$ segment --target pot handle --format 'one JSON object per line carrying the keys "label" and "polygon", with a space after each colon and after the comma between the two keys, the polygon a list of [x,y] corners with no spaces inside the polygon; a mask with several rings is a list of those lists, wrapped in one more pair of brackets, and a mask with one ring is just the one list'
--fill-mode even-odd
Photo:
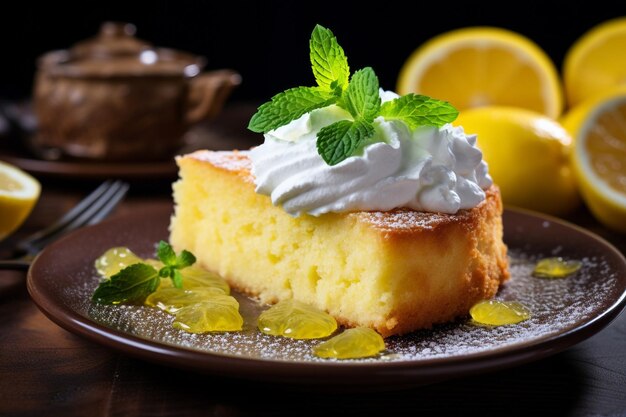
{"label": "pot handle", "polygon": [[212,118],[218,114],[222,108],[225,101],[234,87],[238,86],[241,82],[241,76],[236,71],[225,69],[202,73],[190,80],[185,116],[186,123],[190,125],[198,122],[202,120]]}

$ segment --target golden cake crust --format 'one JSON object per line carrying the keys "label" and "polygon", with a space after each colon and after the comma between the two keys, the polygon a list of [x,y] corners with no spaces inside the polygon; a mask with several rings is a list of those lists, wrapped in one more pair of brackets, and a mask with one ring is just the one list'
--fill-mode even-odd
{"label": "golden cake crust", "polygon": [[[241,262],[258,262],[258,269],[246,269],[235,261],[228,262],[223,255],[203,255],[203,245],[183,235],[193,233],[192,228],[183,226],[184,209],[178,207],[172,222],[172,242],[176,248],[186,247],[194,252],[205,266],[223,275],[234,288],[268,302],[293,297],[328,311],[342,324],[349,326],[370,326],[385,336],[404,333],[442,323],[467,314],[472,305],[481,300],[493,297],[501,284],[509,277],[506,247],[502,241],[502,205],[498,188],[494,186],[487,190],[485,200],[474,209],[462,210],[453,215],[421,212],[408,209],[398,209],[387,212],[376,211],[326,214],[324,219],[307,216],[297,220],[270,204],[269,198],[255,193],[250,161],[246,153],[199,151],[177,159],[183,178],[175,188],[175,199],[178,205],[196,204],[183,198],[182,186],[192,172],[204,175],[207,181],[232,182],[230,189],[237,187],[243,201],[262,206],[256,216],[267,211],[289,228],[323,226],[323,222],[333,224],[337,230],[357,231],[355,240],[366,240],[372,244],[360,242],[362,250],[371,250],[369,257],[376,272],[373,276],[367,267],[342,280],[335,298],[332,287],[327,293],[321,285],[330,280],[336,271],[327,269],[307,258],[307,252],[298,252],[299,259],[314,264],[317,283],[304,289],[288,277],[281,277],[281,263],[266,262],[265,257],[275,256],[268,252],[259,252],[247,259],[246,241],[231,241],[241,252]],[[269,267],[268,280],[251,282],[244,274],[263,274]],[[362,306],[345,307],[362,293]],[[219,227],[211,224],[207,233],[219,233]],[[349,261],[339,274],[350,275]],[[358,282],[360,275],[369,277],[368,285]],[[328,245],[329,255],[335,250],[329,240]],[[273,283],[272,279],[283,279],[282,284]],[[376,291],[383,293],[380,297],[369,293]],[[295,270],[312,271],[308,263],[307,268]]]}

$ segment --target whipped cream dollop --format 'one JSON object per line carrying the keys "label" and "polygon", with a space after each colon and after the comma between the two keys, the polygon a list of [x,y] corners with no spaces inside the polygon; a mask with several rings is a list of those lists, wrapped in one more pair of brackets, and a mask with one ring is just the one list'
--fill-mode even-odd
{"label": "whipped cream dollop", "polygon": [[[334,104],[308,113],[284,126],[267,133],[263,144],[251,150],[250,154],[257,192],[271,197],[272,202],[294,216],[307,213],[315,216],[330,212],[363,211],[386,211],[404,206],[415,210],[453,214],[460,210],[474,207],[485,199],[485,191],[492,183],[486,163],[482,159],[482,153],[476,146],[476,135],[465,135],[463,128],[447,124],[439,128],[425,126],[412,130],[402,121],[387,121],[380,117],[374,120],[375,129],[374,142],[365,147],[361,155],[350,157],[331,167],[319,156],[316,146],[317,133],[324,127],[340,120],[353,120],[348,112]],[[397,98],[396,93],[381,91],[380,95],[383,102]]]}

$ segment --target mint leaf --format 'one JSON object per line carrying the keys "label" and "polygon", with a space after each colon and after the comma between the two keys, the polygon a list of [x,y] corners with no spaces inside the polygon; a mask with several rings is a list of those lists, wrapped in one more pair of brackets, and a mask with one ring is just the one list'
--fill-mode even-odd
{"label": "mint leaf", "polygon": [[371,123],[378,115],[381,107],[381,102],[379,94],[379,82],[375,73],[371,67],[366,68],[356,71],[353,75],[342,99],[342,103],[356,120],[362,119]]}
{"label": "mint leaf", "polygon": [[125,302],[136,302],[143,301],[146,297],[157,289],[160,283],[159,274],[155,268],[147,264],[142,263],[138,263],[126,267],[114,275],[108,280],[102,282],[95,291],[92,297],[93,301],[103,304],[117,304]]}
{"label": "mint leaf", "polygon": [[316,109],[328,106],[336,102],[337,98],[333,93],[323,90],[318,87],[297,87],[285,91],[274,96],[271,101],[260,106],[249,122],[248,129],[258,133],[265,133],[285,125],[292,121],[297,119],[304,114]]}
{"label": "mint leaf", "polygon": [[417,95],[412,93],[382,104],[379,114],[387,120],[400,120],[406,123],[410,129],[414,129],[420,126],[431,126],[440,127],[445,124],[454,121],[457,117],[459,112],[448,102],[435,99],[422,95]]}
{"label": "mint leaf", "polygon": [[321,129],[318,134],[316,143],[318,152],[327,164],[332,166],[337,164],[356,153],[367,141],[374,133],[374,128],[372,124],[363,120],[353,121],[343,120],[334,123]]}
{"label": "mint leaf", "polygon": [[183,279],[181,273],[179,269],[175,269],[173,273],[172,280],[175,288],[182,288],[183,286]]}
{"label": "mint leaf", "polygon": [[158,271],[158,276],[165,278],[170,277],[174,286],[177,288],[182,288],[182,277],[180,273],[180,270],[192,265],[196,262],[196,257],[191,252],[184,250],[177,256],[170,244],[164,241],[160,241],[157,250],[157,256],[162,261],[165,266]]}
{"label": "mint leaf", "polygon": [[338,95],[348,86],[349,70],[348,62],[343,49],[338,43],[336,38],[330,30],[317,24],[312,33],[310,41],[310,59],[314,75],[318,85],[323,89],[334,93]]}
{"label": "mint leaf", "polygon": [[177,268],[182,269],[187,267],[190,266],[196,262],[196,257],[190,252],[186,250],[183,250],[176,258],[176,264]]}
{"label": "mint leaf", "polygon": [[164,241],[160,241],[157,248],[157,257],[167,266],[176,265],[176,256],[175,252],[169,243]]}

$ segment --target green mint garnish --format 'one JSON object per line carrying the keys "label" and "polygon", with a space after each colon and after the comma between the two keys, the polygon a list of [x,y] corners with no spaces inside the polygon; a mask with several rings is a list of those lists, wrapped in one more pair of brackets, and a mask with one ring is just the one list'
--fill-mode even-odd
{"label": "green mint garnish", "polygon": [[336,102],[337,97],[329,91],[325,91],[318,87],[297,87],[285,91],[274,96],[271,101],[262,105],[251,119],[248,128],[253,131],[259,133],[266,133],[287,124],[292,121],[313,110],[331,105]]}
{"label": "green mint garnish", "polygon": [[343,90],[347,89],[350,72],[348,63],[343,49],[338,43],[336,38],[330,30],[317,24],[312,34],[310,42],[310,59],[314,76],[318,85],[323,89],[327,91],[333,92],[340,96]]}
{"label": "green mint garnish", "polygon": [[379,82],[372,68],[368,67],[359,70],[354,73],[346,90],[343,96],[343,104],[346,110],[348,110],[355,120],[363,120],[371,123],[379,114],[381,106],[381,100],[379,96]]}
{"label": "green mint garnish", "polygon": [[456,119],[459,113],[450,103],[434,99],[427,96],[413,94],[411,93],[383,104],[380,110],[380,115],[387,120],[400,120],[406,123],[412,129],[425,125],[439,127]]}
{"label": "green mint garnish", "polygon": [[109,279],[101,283],[95,291],[92,297],[93,301],[103,304],[117,304],[127,302],[136,302],[143,301],[146,297],[157,289],[160,283],[160,279],[157,270],[150,265],[142,263],[136,263],[128,266],[118,272]]}
{"label": "green mint garnish", "polygon": [[332,124],[321,129],[318,135],[316,144],[318,152],[327,164],[331,165],[335,165],[358,152],[367,141],[374,133],[374,128],[372,124],[365,121],[354,121],[344,120]]}
{"label": "green mint garnish", "polygon": [[142,301],[159,287],[161,278],[171,278],[175,287],[182,288],[182,277],[180,270],[192,265],[197,260],[193,254],[184,249],[178,256],[167,242],[161,241],[158,246],[157,256],[164,266],[159,270],[146,263],[138,263],[127,266],[115,274],[111,278],[100,283],[92,297],[93,301],[103,304],[117,304],[127,302],[138,302]]}
{"label": "green mint garnish", "polygon": [[317,135],[317,151],[327,164],[336,165],[351,156],[358,154],[366,144],[370,143],[375,132],[373,121],[380,116],[389,121],[396,120],[404,122],[412,129],[422,126],[432,126],[439,127],[456,119],[458,112],[450,103],[421,95],[409,94],[382,104],[379,95],[379,82],[374,70],[368,67],[355,72],[349,80],[349,66],[344,52],[331,31],[317,24],[313,31],[310,42],[310,58],[313,71],[318,87],[300,87],[287,90],[274,96],[271,101],[260,106],[250,121],[248,128],[256,133],[266,133],[289,123],[314,110],[334,104],[348,111],[354,120],[343,120],[322,128]]}
{"label": "green mint garnish", "polygon": [[183,269],[191,265],[196,262],[195,256],[184,249],[179,256],[176,255],[171,245],[164,241],[160,241],[157,250],[157,257],[166,265],[159,270],[159,276],[163,278],[171,278],[174,286],[177,288],[182,288],[182,277],[180,273],[180,269]]}

